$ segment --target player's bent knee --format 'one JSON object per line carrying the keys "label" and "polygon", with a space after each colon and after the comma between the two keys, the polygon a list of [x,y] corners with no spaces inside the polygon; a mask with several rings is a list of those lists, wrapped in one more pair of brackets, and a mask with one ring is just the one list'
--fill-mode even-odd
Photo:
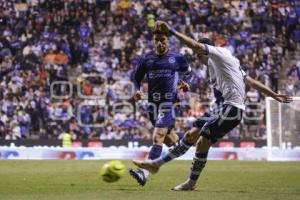
{"label": "player's bent knee", "polygon": [[155,131],[153,137],[153,142],[154,144],[158,144],[162,145],[164,142],[164,141],[166,134],[164,131]]}
{"label": "player's bent knee", "polygon": [[176,144],[176,142],[168,140],[166,141],[164,141],[164,143],[167,147],[171,147]]}
{"label": "player's bent knee", "polygon": [[197,141],[199,137],[199,130],[195,128],[192,129],[186,133],[185,137],[187,141],[188,142],[192,144],[195,144]]}
{"label": "player's bent knee", "polygon": [[212,143],[211,144],[211,139],[204,137],[200,137],[197,142],[197,146],[198,145],[210,146]]}
{"label": "player's bent knee", "polygon": [[209,142],[212,144],[214,144],[219,140],[224,137],[225,134],[226,136],[226,133],[222,133],[210,132],[209,128],[208,130],[207,128],[206,130],[201,133],[201,134],[205,140],[211,141]]}
{"label": "player's bent knee", "polygon": [[196,147],[196,152],[208,152],[208,151],[212,144],[209,138],[208,140],[207,138],[202,136],[202,138],[201,136],[197,142]]}
{"label": "player's bent knee", "polygon": [[153,144],[163,144],[164,140],[164,138],[157,135],[154,135],[153,138]]}
{"label": "player's bent knee", "polygon": [[171,138],[167,136],[164,141],[164,143],[167,147],[171,147],[177,143],[179,139],[178,135],[177,137],[173,137]]}

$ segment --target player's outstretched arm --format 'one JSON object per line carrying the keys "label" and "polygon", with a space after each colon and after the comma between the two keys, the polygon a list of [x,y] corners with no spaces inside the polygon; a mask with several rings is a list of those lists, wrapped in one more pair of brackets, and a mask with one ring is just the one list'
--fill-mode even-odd
{"label": "player's outstretched arm", "polygon": [[141,83],[146,73],[146,69],[144,63],[144,57],[140,57],[139,62],[135,70],[133,71],[131,79],[135,87],[136,92],[133,97],[134,100],[137,101],[138,101],[143,98],[143,93],[140,91]]}
{"label": "player's outstretched arm", "polygon": [[206,48],[204,44],[200,43],[189,37],[177,31],[173,28],[169,26],[166,22],[162,21],[157,21],[155,25],[155,29],[158,29],[162,31],[163,32],[169,32],[175,36],[183,43],[198,53],[202,54],[206,54]]}
{"label": "player's outstretched arm", "polygon": [[246,76],[245,80],[246,84],[255,89],[261,92],[266,96],[270,96],[271,97],[279,102],[284,103],[289,103],[293,101],[292,97],[288,95],[282,94],[278,94],[273,91],[269,88],[258,81],[248,76]]}

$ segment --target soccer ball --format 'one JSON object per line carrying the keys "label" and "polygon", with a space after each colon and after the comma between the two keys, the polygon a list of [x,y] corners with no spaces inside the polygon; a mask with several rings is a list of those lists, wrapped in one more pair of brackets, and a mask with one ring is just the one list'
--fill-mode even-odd
{"label": "soccer ball", "polygon": [[122,161],[115,160],[113,161],[111,161],[104,164],[103,166],[100,170],[100,176],[102,177],[103,181],[108,182],[115,182],[119,180],[126,171],[126,168]]}

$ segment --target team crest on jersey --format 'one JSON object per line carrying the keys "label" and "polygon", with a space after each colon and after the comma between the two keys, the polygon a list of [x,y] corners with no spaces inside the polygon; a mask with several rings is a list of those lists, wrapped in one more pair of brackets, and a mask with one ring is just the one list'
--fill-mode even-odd
{"label": "team crest on jersey", "polygon": [[175,58],[174,57],[171,57],[168,59],[169,63],[173,64],[171,63],[175,63]]}

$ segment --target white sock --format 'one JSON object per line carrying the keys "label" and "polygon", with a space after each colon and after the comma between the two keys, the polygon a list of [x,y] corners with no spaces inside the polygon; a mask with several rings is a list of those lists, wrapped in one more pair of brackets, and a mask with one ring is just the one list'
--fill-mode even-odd
{"label": "white sock", "polygon": [[149,175],[149,171],[145,169],[142,169],[143,172],[146,179],[147,179]]}

